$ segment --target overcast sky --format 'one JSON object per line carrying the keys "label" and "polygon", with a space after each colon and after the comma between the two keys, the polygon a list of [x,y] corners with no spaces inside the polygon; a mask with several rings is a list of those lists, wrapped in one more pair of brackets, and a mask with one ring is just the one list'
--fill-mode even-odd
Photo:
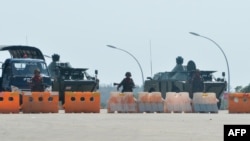
{"label": "overcast sky", "polygon": [[[98,76],[101,84],[111,84],[114,82],[120,82],[124,76],[126,71],[130,71],[135,82],[138,86],[142,84],[142,75],[138,64],[130,55],[120,50],[109,48],[105,45],[112,45],[125,50],[129,52],[135,56],[141,65],[145,79],[150,76],[158,72],[171,71],[175,65],[175,60],[177,56],[183,56],[185,66],[190,59],[194,61],[200,70],[216,70],[215,77],[221,77],[222,72],[226,72],[226,79],[228,77],[226,60],[219,48],[212,42],[206,39],[189,34],[189,32],[194,32],[214,40],[224,51],[228,60],[230,71],[230,81],[232,89],[238,86],[247,86],[250,82],[250,65],[249,61],[250,47],[250,0],[35,0],[0,0],[0,45],[26,45],[35,46],[41,49],[44,54],[51,55],[55,53],[60,54],[61,61],[70,62],[73,67],[82,68],[89,68],[88,72],[93,75],[96,68],[99,72]],[[51,60],[49,58],[46,63],[49,64]]]}

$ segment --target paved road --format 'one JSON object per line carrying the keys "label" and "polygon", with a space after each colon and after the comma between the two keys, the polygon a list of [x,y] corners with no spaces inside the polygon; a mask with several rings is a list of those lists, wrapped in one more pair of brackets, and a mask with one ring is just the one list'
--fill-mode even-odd
{"label": "paved road", "polygon": [[59,113],[37,114],[25,114],[21,113],[17,114],[0,114],[0,141],[223,141],[223,124],[250,124],[250,114],[229,114],[227,110],[222,110],[217,113],[209,114],[211,113],[129,113],[107,113],[105,109],[102,109],[100,113],[65,113],[61,109]]}

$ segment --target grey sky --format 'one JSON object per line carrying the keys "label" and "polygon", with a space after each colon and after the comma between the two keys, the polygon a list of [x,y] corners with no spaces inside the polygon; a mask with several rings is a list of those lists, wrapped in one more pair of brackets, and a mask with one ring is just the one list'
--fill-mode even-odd
{"label": "grey sky", "polygon": [[[0,0],[0,44],[7,45],[26,44],[40,48],[44,54],[51,55],[55,53],[60,54],[61,61],[65,61],[70,62],[73,67],[80,67],[89,68],[89,73],[93,75],[96,68],[99,72],[100,84],[110,84],[114,82],[120,82],[126,71],[131,71],[136,84],[141,86],[142,82],[141,73],[139,67],[133,58],[124,52],[106,47],[106,45],[110,44],[128,51],[134,55],[141,64],[144,74],[144,80],[147,76],[151,76],[150,57],[150,42],[151,40],[152,62],[152,72],[170,71],[175,65],[175,57],[180,56],[184,57],[184,66],[190,60],[194,60],[197,67],[201,70],[216,70],[215,77],[221,77],[222,71],[226,72],[227,79],[227,66],[223,55],[219,49],[211,41],[189,34],[190,31],[195,32],[212,39],[218,43],[224,51],[228,59],[230,69],[231,87],[234,88],[239,85],[245,86],[250,83],[250,77],[249,73],[250,67],[249,61],[250,31],[250,18],[248,17],[250,12],[250,0],[158,0],[50,0]],[[47,64],[51,63],[49,58]]]}

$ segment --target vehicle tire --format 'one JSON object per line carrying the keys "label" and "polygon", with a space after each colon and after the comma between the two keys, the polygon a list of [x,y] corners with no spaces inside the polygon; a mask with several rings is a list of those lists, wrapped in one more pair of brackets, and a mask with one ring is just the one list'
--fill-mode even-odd
{"label": "vehicle tire", "polygon": [[156,91],[155,88],[151,87],[148,92],[151,93],[151,92],[155,92]]}

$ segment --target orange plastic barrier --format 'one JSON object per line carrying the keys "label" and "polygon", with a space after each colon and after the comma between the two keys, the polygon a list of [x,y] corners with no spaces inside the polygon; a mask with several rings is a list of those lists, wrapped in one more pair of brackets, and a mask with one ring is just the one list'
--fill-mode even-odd
{"label": "orange plastic barrier", "polygon": [[138,95],[138,101],[145,102],[150,102],[149,95],[149,93],[147,92],[139,92]]}
{"label": "orange plastic barrier", "polygon": [[25,113],[58,113],[59,108],[58,105],[59,96],[58,98],[58,92],[23,92],[23,94],[22,99],[23,97],[22,112]]}
{"label": "orange plastic barrier", "polygon": [[250,93],[231,93],[230,95],[229,93],[228,104],[228,109],[229,113],[250,113]]}
{"label": "orange plastic barrier", "polygon": [[20,109],[19,103],[20,97],[19,92],[0,92],[0,113],[19,113],[19,109]]}
{"label": "orange plastic barrier", "polygon": [[116,112],[121,113],[125,113],[130,112],[128,113],[133,113],[137,112],[137,110],[136,99],[134,97],[132,92],[126,92],[122,93],[118,92],[111,92],[110,95],[110,97],[107,103],[107,109],[108,113],[112,113]]}
{"label": "orange plastic barrier", "polygon": [[146,92],[140,92],[138,95],[138,112],[143,113],[143,112],[152,113],[156,112],[160,113],[164,112],[164,101],[162,97],[160,92],[154,92],[150,93]]}
{"label": "orange plastic barrier", "polygon": [[178,92],[180,93],[172,92],[167,92],[166,95],[164,106],[164,112],[169,113],[173,112],[176,113],[180,113],[185,112],[183,113],[188,113],[192,112],[191,101],[190,96],[189,98],[189,93],[187,92]]}
{"label": "orange plastic barrier", "polygon": [[98,92],[65,92],[65,101],[64,105],[65,113],[82,113],[80,112],[89,113],[100,113],[100,93]]}
{"label": "orange plastic barrier", "polygon": [[194,112],[209,113],[207,112],[214,113],[218,113],[218,107],[217,102],[218,104],[218,99],[216,98],[216,94],[214,93],[208,93],[196,92],[198,93],[194,93],[192,103],[193,108]]}

